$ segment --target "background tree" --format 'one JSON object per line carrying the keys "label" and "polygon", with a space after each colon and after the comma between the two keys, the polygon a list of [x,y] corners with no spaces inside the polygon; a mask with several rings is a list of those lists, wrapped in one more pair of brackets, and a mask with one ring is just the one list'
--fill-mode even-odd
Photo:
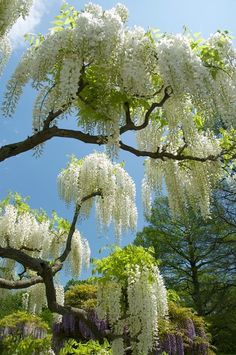
{"label": "background tree", "polygon": [[[212,219],[205,220],[193,211],[189,209],[189,215],[177,217],[173,220],[171,211],[169,207],[167,198],[164,197],[156,199],[150,217],[147,217],[148,226],[144,227],[143,231],[138,233],[134,243],[136,245],[141,245],[147,248],[152,247],[154,248],[156,258],[162,262],[160,266],[168,287],[175,289],[181,296],[186,304],[193,307],[200,315],[206,316],[212,323],[213,334],[215,343],[224,349],[224,340],[218,338],[220,330],[219,323],[224,327],[226,326],[228,333],[233,337],[235,327],[234,322],[234,314],[235,304],[233,296],[236,288],[235,269],[235,255],[236,230],[232,215],[225,204],[224,200],[215,199],[214,208],[212,212]],[[219,320],[223,313],[228,315],[226,323],[219,322]],[[231,212],[235,209],[231,200]],[[222,191],[216,195],[222,197]]]}

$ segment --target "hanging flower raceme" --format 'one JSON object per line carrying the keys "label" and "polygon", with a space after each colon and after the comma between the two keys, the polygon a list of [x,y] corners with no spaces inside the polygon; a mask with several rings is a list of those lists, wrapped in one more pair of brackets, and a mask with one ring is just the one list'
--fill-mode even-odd
{"label": "hanging flower raceme", "polygon": [[32,5],[32,0],[0,0],[0,37],[4,36],[9,30],[16,21],[18,18],[22,16],[24,18],[28,15],[30,8]]}
{"label": "hanging flower raceme", "polygon": [[9,40],[8,41],[7,37],[0,37],[0,75],[1,75],[4,68],[8,60],[11,53],[11,48]]}
{"label": "hanging flower raceme", "polygon": [[227,126],[235,125],[236,104],[236,88],[235,84],[236,64],[236,54],[230,39],[225,33],[218,32],[205,41],[199,40],[200,44],[189,36],[183,35],[166,35],[157,42],[158,70],[161,77],[166,85],[170,85],[173,90],[173,97],[176,107],[181,108],[182,102],[190,99],[196,110],[209,122],[214,123],[219,117],[224,121]]}
{"label": "hanging flower raceme", "polygon": [[127,344],[131,344],[132,354],[135,355],[147,354],[158,346],[158,326],[159,320],[165,318],[168,312],[166,289],[154,258],[146,251],[141,247],[129,246],[122,249],[117,248],[109,257],[95,261],[95,271],[102,275],[98,280],[98,303],[97,310],[99,319],[107,319],[115,335],[115,339],[112,344],[112,348],[114,355],[123,355]]}
{"label": "hanging flower raceme", "polygon": [[[43,283],[39,283],[28,288],[26,292],[22,294],[22,302],[24,309],[34,314],[39,314],[42,312],[43,308],[47,307],[47,303],[45,286]],[[64,287],[60,285],[56,285],[55,287],[56,297],[57,303],[60,305],[64,305]],[[56,316],[59,317],[61,316]]]}
{"label": "hanging flower raceme", "polygon": [[[93,153],[81,160],[77,160],[74,156],[66,169],[61,172],[58,177],[59,196],[68,204],[72,202],[79,204],[88,196],[96,193],[100,196],[96,196],[96,211],[98,220],[102,226],[108,226],[113,221],[115,229],[116,235],[120,236],[122,231],[135,228],[137,219],[137,210],[135,204],[135,184],[131,178],[120,164],[113,164],[104,153]],[[91,198],[81,204],[81,212],[88,216],[93,203]]]}
{"label": "hanging flower raceme", "polygon": [[[174,215],[180,215],[185,213],[187,207],[190,205],[196,210],[200,210],[203,217],[209,216],[210,210],[210,199],[212,190],[223,174],[222,165],[218,159],[208,160],[204,161],[207,157],[215,157],[220,156],[222,149],[222,142],[221,138],[217,137],[209,130],[204,130],[198,129],[195,122],[202,118],[193,112],[193,108],[190,102],[184,106],[179,104],[180,110],[175,104],[175,100],[171,97],[169,101],[165,104],[164,110],[160,112],[156,119],[151,120],[150,124],[142,131],[138,132],[137,139],[140,149],[146,149],[154,152],[158,149],[159,153],[166,152],[173,156],[173,158],[160,160],[148,159],[145,162],[145,174],[142,186],[142,192],[144,207],[147,213],[150,212],[151,204],[151,192],[161,192],[164,182],[168,192],[169,203]],[[177,160],[180,151],[182,156],[186,155],[186,159]],[[195,160],[188,160],[187,156],[195,157],[203,161]],[[181,116],[181,112],[184,112],[184,116]],[[180,121],[181,125],[177,126]]]}
{"label": "hanging flower raceme", "polygon": [[32,4],[32,0],[0,0],[0,75],[8,60],[11,52],[11,46],[9,41],[7,37],[8,32],[19,17],[23,17],[24,18],[28,15],[30,8]]}
{"label": "hanging flower raceme", "polygon": [[210,200],[213,187],[219,180],[222,175],[222,170],[218,162],[199,162],[195,161],[189,162],[180,162],[172,160],[166,161],[156,161],[152,159],[148,159],[145,163],[145,176],[142,185],[142,194],[144,206],[147,213],[150,213],[152,199],[151,198],[152,192],[160,192],[163,187],[164,181],[168,192],[169,204],[174,216],[180,216],[186,213],[189,206],[191,206],[194,210],[199,211],[204,218],[208,218],[210,215]]}

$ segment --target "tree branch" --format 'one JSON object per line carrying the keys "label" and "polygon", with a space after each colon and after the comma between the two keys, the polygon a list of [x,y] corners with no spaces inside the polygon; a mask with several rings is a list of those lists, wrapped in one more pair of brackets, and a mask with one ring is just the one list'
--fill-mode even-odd
{"label": "tree branch", "polygon": [[5,258],[7,258],[15,261],[19,263],[25,267],[25,268],[29,268],[34,271],[39,273],[42,271],[41,266],[41,259],[32,257],[28,255],[24,252],[20,250],[13,248],[9,247],[5,248],[0,247],[0,257]]}
{"label": "tree branch", "polygon": [[[40,275],[42,272],[42,265],[45,261],[39,258],[32,257],[28,255],[24,252],[20,250],[13,248],[9,247],[5,248],[0,247],[0,257],[13,260],[21,264],[25,269],[29,269],[35,271],[39,276],[32,277],[26,280],[7,280],[3,278],[0,278],[0,288],[9,289],[21,289],[29,287],[35,284],[41,283],[44,281]],[[59,270],[60,271],[62,267],[62,263],[55,263],[52,267],[52,272],[54,276]]]}
{"label": "tree branch", "polygon": [[24,289],[39,283],[43,283],[43,280],[41,276],[37,276],[29,279],[23,280],[19,280],[15,281],[7,280],[3,278],[0,278],[0,288],[12,290],[10,289]]}
{"label": "tree branch", "polygon": [[4,161],[4,160],[22,153],[31,150],[37,146],[49,140],[54,137],[73,138],[81,141],[85,143],[102,145],[106,142],[106,137],[98,136],[92,136],[79,131],[65,129],[61,129],[55,126],[54,126],[47,129],[45,129],[33,135],[28,137],[24,140],[11,144],[0,147],[0,161]]}
{"label": "tree branch", "polygon": [[168,159],[180,161],[188,160],[195,161],[203,162],[212,161],[216,161],[221,157],[221,153],[216,155],[209,155],[206,157],[201,157],[188,155],[184,155],[181,151],[176,154],[162,150],[161,152],[158,147],[156,152],[144,151],[139,150],[131,146],[127,145],[121,141],[120,142],[120,148],[125,151],[127,151],[139,157],[149,157],[153,159],[159,159],[163,160]]}
{"label": "tree branch", "polygon": [[96,196],[102,196],[102,195],[101,191],[99,191],[92,193],[82,198],[80,204],[77,204],[75,210],[74,215],[70,228],[68,235],[65,249],[59,258],[56,259],[56,263],[58,260],[61,264],[62,263],[65,261],[69,254],[71,250],[71,247],[73,235],[75,231],[75,228],[79,214],[81,208],[83,203],[88,200]]}
{"label": "tree branch", "polygon": [[126,120],[126,124],[120,129],[120,134],[122,134],[128,131],[134,130],[136,131],[144,129],[148,125],[150,116],[155,109],[159,107],[163,107],[164,104],[169,98],[171,96],[172,90],[170,87],[166,87],[164,92],[164,96],[160,102],[156,102],[152,103],[152,104],[146,112],[145,116],[144,121],[141,125],[136,126],[131,119],[130,115],[129,104],[127,103],[125,103]]}
{"label": "tree branch", "polygon": [[[9,158],[30,150],[43,143],[55,137],[71,138],[90,144],[102,145],[107,143],[108,136],[86,134],[81,131],[59,128],[56,126],[52,126],[34,134],[21,141],[3,146],[0,149],[0,161],[3,161]],[[162,148],[162,152],[158,147],[156,152],[144,151],[139,150],[120,141],[120,147],[122,150],[127,151],[137,156],[148,157],[155,159],[159,159],[163,160],[168,159],[181,161],[188,160],[203,162],[210,161],[216,161],[225,154],[228,153],[223,149],[218,155],[209,155],[205,157],[201,157],[189,155],[184,155],[183,152],[186,147],[186,145],[180,148],[176,154],[167,151]],[[146,113],[144,123],[136,127],[133,122],[130,123],[129,113],[127,113],[127,122],[125,126],[121,127],[120,132],[122,134],[128,131],[136,130],[140,130],[146,127],[150,115],[153,110],[163,104],[159,103],[154,103]],[[164,96],[162,102],[166,100]],[[236,157],[233,154],[232,159]]]}

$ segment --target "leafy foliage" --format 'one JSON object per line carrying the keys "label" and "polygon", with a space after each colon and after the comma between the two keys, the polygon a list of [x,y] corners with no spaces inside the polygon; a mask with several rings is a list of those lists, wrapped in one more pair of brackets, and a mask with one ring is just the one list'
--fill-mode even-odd
{"label": "leafy foliage", "polygon": [[2,343],[0,346],[1,354],[6,355],[27,355],[50,354],[51,344],[51,336],[48,336],[42,339],[36,339],[30,336],[23,338],[15,336],[7,336],[7,337],[3,339]]}
{"label": "leafy foliage", "polygon": [[39,317],[33,314],[25,312],[26,311],[17,311],[17,312],[9,314],[2,319],[0,321],[0,327],[8,327],[16,330],[17,332],[17,326],[19,325],[23,325],[28,323],[32,323],[35,326],[41,328],[46,331],[49,331],[49,328],[47,324]]}
{"label": "leafy foliage", "polygon": [[47,323],[43,321],[40,317],[34,315],[23,311],[17,311],[19,312],[12,313],[6,316],[0,320],[0,329],[1,335],[0,350],[2,354],[7,355],[17,354],[22,355],[29,355],[33,354],[35,355],[43,353],[44,354],[48,354],[51,347],[51,335],[47,333],[49,333],[49,327]]}
{"label": "leafy foliage", "polygon": [[97,293],[97,286],[89,284],[77,284],[73,286],[70,287],[65,293],[65,304],[67,304],[71,306],[80,308],[85,309],[87,310],[96,308],[97,300],[96,301]]}
{"label": "leafy foliage", "polygon": [[158,263],[152,254],[152,249],[146,250],[142,247],[132,246],[134,245],[129,245],[124,248],[116,247],[113,253],[111,253],[108,257],[98,260],[94,260],[94,265],[93,274],[97,273],[103,276],[99,277],[99,281],[103,282],[110,280],[114,280],[122,284],[126,285],[127,279],[130,274],[131,273],[135,274],[135,269],[138,264],[141,269],[146,268],[151,269],[154,265],[158,265]]}
{"label": "leafy foliage", "polygon": [[112,352],[109,344],[106,340],[103,344],[99,344],[99,342],[91,340],[86,343],[79,343],[74,340],[71,339],[66,343],[64,348],[60,351],[60,355],[76,354],[87,355],[107,355],[112,354]]}

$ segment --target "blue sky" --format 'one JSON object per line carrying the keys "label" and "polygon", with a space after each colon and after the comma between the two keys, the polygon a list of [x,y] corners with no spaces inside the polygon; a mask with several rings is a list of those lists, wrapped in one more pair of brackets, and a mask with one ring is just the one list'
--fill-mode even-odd
{"label": "blue sky", "polygon": [[[81,157],[99,148],[95,146],[90,146],[71,140],[54,139],[47,143],[42,156],[38,158],[32,157],[32,152],[28,152],[1,163],[0,168],[0,198],[5,197],[8,191],[17,191],[23,195],[31,197],[31,207],[36,208],[43,208],[49,213],[54,209],[60,215],[68,219],[72,219],[72,209],[66,208],[63,202],[59,200],[57,193],[56,178],[59,172],[66,164],[70,155],[74,154]],[[122,1],[128,7],[130,15],[129,26],[138,25],[147,28],[158,28],[163,32],[182,32],[183,26],[187,26],[192,32],[201,32],[204,38],[218,29],[227,29],[236,37],[236,23],[235,19],[236,9],[236,0],[200,0],[196,1],[180,0],[135,0]],[[43,0],[37,0],[31,18],[31,22],[21,23],[16,26],[11,35],[14,45],[14,50],[8,66],[1,80],[0,95],[4,93],[4,87],[19,59],[25,49],[22,45],[22,39],[19,35],[25,31],[46,33],[54,16],[58,13],[62,1],[56,0],[49,1]],[[17,109],[15,116],[11,119],[1,119],[0,141],[1,145],[20,140],[31,134],[31,116],[32,106],[35,95],[31,88],[27,87]],[[114,242],[111,229],[104,235],[98,235],[93,214],[88,221],[81,221],[78,227],[84,236],[89,240],[93,257],[97,257],[99,249],[105,245]],[[127,170],[135,180],[137,187],[137,202],[139,213],[138,230],[142,229],[144,223],[140,194],[140,188],[143,172],[143,160],[125,153],[120,153],[120,161],[125,160]],[[118,2],[111,0],[96,1],[106,9],[113,6]],[[134,240],[134,233],[122,237],[122,246]],[[69,3],[81,9],[87,1],[69,1]],[[64,124],[68,126],[73,124],[73,118]],[[128,135],[127,140],[133,139]],[[87,273],[83,273],[84,278]]]}

